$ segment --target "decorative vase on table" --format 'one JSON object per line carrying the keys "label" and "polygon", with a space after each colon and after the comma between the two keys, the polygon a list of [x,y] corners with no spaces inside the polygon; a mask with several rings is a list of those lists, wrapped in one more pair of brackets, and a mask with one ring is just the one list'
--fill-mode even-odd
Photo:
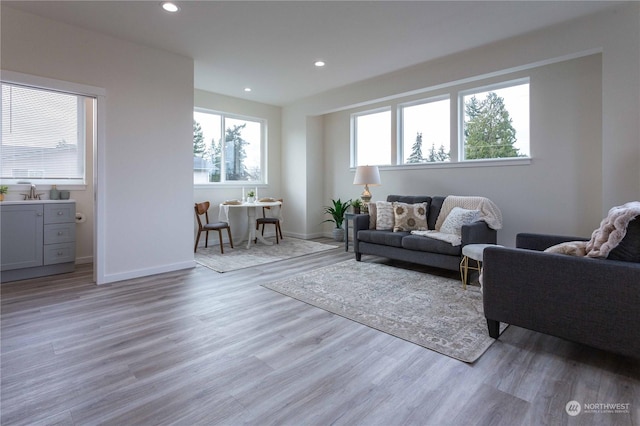
{"label": "decorative vase on table", "polygon": [[247,203],[253,203],[255,202],[255,198],[253,197],[247,197]]}

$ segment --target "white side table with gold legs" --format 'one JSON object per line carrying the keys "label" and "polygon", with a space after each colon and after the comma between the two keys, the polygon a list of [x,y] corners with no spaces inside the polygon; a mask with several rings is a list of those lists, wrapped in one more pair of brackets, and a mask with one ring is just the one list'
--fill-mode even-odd
{"label": "white side table with gold legs", "polygon": [[[460,265],[461,279],[463,284],[463,288],[465,289],[468,281],[468,270],[470,269],[478,271],[480,273],[482,266],[484,248],[491,246],[496,247],[501,247],[500,245],[490,244],[470,244],[464,246],[462,249],[462,254],[463,256]],[[476,262],[474,266],[469,265],[469,260],[471,259]]]}

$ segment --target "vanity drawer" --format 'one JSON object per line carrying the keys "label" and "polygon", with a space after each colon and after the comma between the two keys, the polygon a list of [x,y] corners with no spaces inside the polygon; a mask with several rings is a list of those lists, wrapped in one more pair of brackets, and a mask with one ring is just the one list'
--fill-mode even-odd
{"label": "vanity drawer", "polygon": [[75,241],[70,243],[66,243],[46,245],[44,247],[44,264],[47,265],[61,263],[71,262],[75,262]]}
{"label": "vanity drawer", "polygon": [[44,204],[44,224],[63,223],[70,223],[75,222],[75,203],[54,203],[50,204]]}
{"label": "vanity drawer", "polygon": [[44,225],[44,245],[50,244],[71,242],[75,242],[76,224],[74,223],[63,223],[59,224],[50,224]]}

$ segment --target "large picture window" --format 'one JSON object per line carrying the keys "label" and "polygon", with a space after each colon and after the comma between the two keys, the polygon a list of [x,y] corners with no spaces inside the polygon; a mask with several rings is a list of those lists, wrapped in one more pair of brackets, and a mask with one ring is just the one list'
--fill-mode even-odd
{"label": "large picture window", "polygon": [[0,164],[2,183],[13,184],[24,181],[48,184],[85,184],[85,133],[87,114],[86,103],[95,101],[83,96],[6,83],[2,83],[2,134]]}
{"label": "large picture window", "polygon": [[529,157],[529,81],[519,81],[460,93],[461,112],[463,115],[461,160],[474,160],[525,157]]}
{"label": "large picture window", "polygon": [[194,167],[194,184],[242,182],[267,183],[264,175],[264,161],[266,125],[264,120],[246,118],[220,113],[194,110],[193,135]]}
{"label": "large picture window", "polygon": [[352,139],[354,142],[355,152],[353,166],[366,165],[387,165],[391,164],[391,110],[388,109],[360,113],[352,115]]}
{"label": "large picture window", "polygon": [[[469,83],[451,85],[445,93],[439,93],[425,99],[395,102],[375,110],[351,113],[351,166],[366,165],[397,166],[408,166],[437,164],[448,167],[456,164],[509,159],[526,162],[530,158],[529,135],[530,109],[529,78],[525,77],[482,86],[478,84],[475,88],[470,88]],[[455,105],[450,102],[457,99]]]}
{"label": "large picture window", "polygon": [[402,141],[402,163],[407,164],[449,161],[450,153],[450,102],[448,97],[444,99],[435,99],[408,104],[400,105]]}

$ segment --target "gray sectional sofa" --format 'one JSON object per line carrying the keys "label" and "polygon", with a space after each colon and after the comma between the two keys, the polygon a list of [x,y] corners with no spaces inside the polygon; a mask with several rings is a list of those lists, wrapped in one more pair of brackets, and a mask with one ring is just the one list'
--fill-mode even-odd
{"label": "gray sectional sofa", "polygon": [[[457,271],[460,267],[462,247],[468,244],[496,244],[497,236],[496,230],[492,229],[483,221],[476,222],[462,227],[462,245],[454,246],[450,243],[422,236],[413,235],[409,232],[395,232],[391,230],[382,230],[370,229],[369,214],[360,214],[354,216],[354,249],[356,260],[360,261],[363,254],[375,255],[392,259]],[[387,201],[411,204],[420,203],[427,203],[427,223],[430,230],[435,229],[436,220],[446,197],[442,196],[412,196],[388,195]]]}

